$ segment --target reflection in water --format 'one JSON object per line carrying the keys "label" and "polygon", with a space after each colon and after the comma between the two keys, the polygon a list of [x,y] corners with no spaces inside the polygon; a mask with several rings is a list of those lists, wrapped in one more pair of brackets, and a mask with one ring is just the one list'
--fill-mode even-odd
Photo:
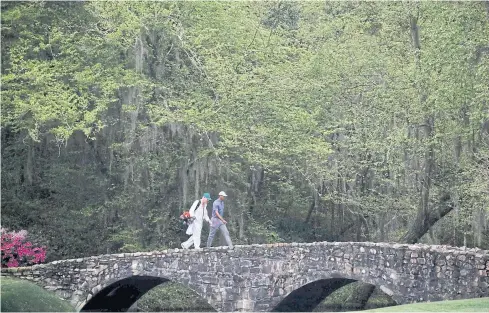
{"label": "reflection in water", "polygon": [[278,312],[339,312],[363,310],[397,305],[393,299],[378,288],[374,289],[373,293],[362,294],[362,283],[352,280],[337,278],[339,279],[331,279],[319,280],[304,286],[294,291],[275,307],[273,311]]}
{"label": "reflection in water", "polygon": [[275,312],[310,312],[330,294],[337,289],[353,282],[355,280],[339,278],[333,278],[331,279],[319,280],[308,284],[292,292],[271,311]]}
{"label": "reflection in water", "polygon": [[94,296],[81,310],[81,312],[124,312],[128,310],[134,302],[138,300],[145,292],[168,280],[156,277],[134,276],[116,282],[103,289]]}
{"label": "reflection in water", "polygon": [[145,311],[172,311],[215,312],[214,308],[208,304],[206,300],[196,295],[194,291],[180,284],[172,282],[163,278],[147,276],[133,276],[113,283],[100,291],[81,309],[81,312],[123,312],[128,311],[132,312]]}

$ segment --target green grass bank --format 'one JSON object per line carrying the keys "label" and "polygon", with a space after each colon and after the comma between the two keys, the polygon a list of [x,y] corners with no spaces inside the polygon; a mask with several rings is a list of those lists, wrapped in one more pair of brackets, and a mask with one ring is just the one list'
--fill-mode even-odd
{"label": "green grass bank", "polygon": [[53,293],[42,288],[30,282],[5,277],[1,277],[1,312],[76,312],[75,308],[69,303],[59,298]]}

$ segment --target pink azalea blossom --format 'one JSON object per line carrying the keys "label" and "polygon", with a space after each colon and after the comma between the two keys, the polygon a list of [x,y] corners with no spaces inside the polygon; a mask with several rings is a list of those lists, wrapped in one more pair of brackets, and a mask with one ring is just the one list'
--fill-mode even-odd
{"label": "pink azalea blossom", "polygon": [[1,230],[1,249],[2,267],[14,267],[31,265],[45,261],[46,253],[46,247],[33,247],[32,242],[24,242],[27,236],[27,231],[23,230],[16,232],[9,232],[3,228]]}

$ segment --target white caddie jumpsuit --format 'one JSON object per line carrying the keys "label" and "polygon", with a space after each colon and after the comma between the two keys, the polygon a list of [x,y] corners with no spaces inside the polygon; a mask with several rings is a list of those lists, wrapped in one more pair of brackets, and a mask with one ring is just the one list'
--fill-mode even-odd
{"label": "white caddie jumpsuit", "polygon": [[190,216],[195,218],[193,222],[189,225],[187,229],[186,234],[191,236],[189,239],[181,244],[182,248],[186,249],[190,248],[193,244],[195,249],[199,249],[201,241],[201,232],[203,225],[203,221],[205,220],[210,223],[210,219],[209,219],[206,207],[202,205],[202,200],[196,200],[192,205],[189,211]]}

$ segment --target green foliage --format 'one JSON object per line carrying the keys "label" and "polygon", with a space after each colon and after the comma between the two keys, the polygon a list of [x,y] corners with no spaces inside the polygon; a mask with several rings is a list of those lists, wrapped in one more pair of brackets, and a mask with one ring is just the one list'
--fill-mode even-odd
{"label": "green foliage", "polygon": [[149,312],[174,311],[195,312],[211,312],[216,311],[205,300],[198,296],[190,289],[178,284],[170,282],[167,282],[150,290],[138,300],[136,304],[138,311]]}
{"label": "green foliage", "polygon": [[474,298],[476,299],[454,300],[433,302],[423,303],[418,303],[375,309],[366,311],[371,312],[485,312],[489,307],[489,298]]}
{"label": "green foliage", "polygon": [[[177,216],[205,191],[215,198],[220,189],[228,192],[225,215],[234,240],[240,243],[337,240],[398,241],[420,215],[443,210],[447,194],[454,208],[427,234],[419,234],[423,242],[487,247],[489,232],[488,119],[489,73],[487,13],[483,3],[285,2],[36,2],[2,2],[2,223],[8,227],[25,228],[53,248],[48,260],[123,251],[144,251],[174,247],[187,238]],[[455,229],[449,235],[443,228]]]}
{"label": "green foliage", "polygon": [[389,296],[382,292],[379,288],[375,288],[371,295],[368,299],[367,303],[362,303],[362,299],[358,299],[358,289],[362,286],[360,282],[353,282],[343,287],[339,288],[332,293],[314,309],[314,312],[326,312],[330,311],[339,312],[345,312],[363,310],[367,310],[371,308],[376,308],[391,307],[396,305],[396,302]]}
{"label": "green foliage", "polygon": [[89,139],[104,126],[100,118],[114,98],[119,82],[127,79],[123,67],[114,56],[114,51],[108,52],[113,49],[109,39],[96,25],[96,20],[81,3],[58,3],[41,2],[37,3],[20,3],[5,11],[2,17],[3,38],[7,38],[7,43],[2,44],[3,58],[7,61],[2,71],[2,123],[18,131],[26,130],[34,141],[39,141],[46,132],[54,135],[56,142],[63,143],[77,130],[82,131]]}

